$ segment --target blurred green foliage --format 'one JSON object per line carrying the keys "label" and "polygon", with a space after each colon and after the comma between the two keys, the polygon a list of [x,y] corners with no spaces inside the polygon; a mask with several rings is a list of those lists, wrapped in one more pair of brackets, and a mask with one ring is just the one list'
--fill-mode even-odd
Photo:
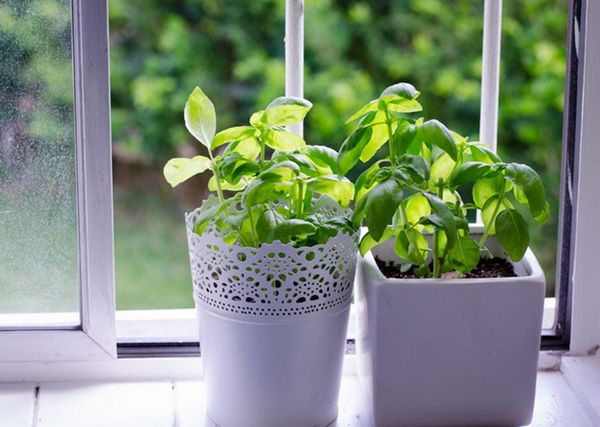
{"label": "blurred green foliage", "polygon": [[[245,122],[250,112],[261,108],[284,91],[284,0],[110,0],[111,81],[113,141],[118,152],[155,167],[158,175],[165,160],[189,146],[201,151],[184,129],[182,111],[188,93],[199,84],[214,101],[220,121],[218,129]],[[384,87],[399,81],[409,81],[424,93],[419,99],[428,113],[470,139],[478,139],[483,0],[305,0],[305,96],[316,105],[306,121],[306,139],[312,143],[339,146],[346,135],[345,119],[365,102],[377,96]],[[540,172],[549,192],[552,219],[532,239],[552,284],[555,263],[566,39],[568,8],[567,0],[516,0],[504,3],[500,96],[499,151],[509,161],[524,161]],[[46,49],[53,49],[52,43],[70,44],[68,15],[58,13],[65,0],[0,0],[0,97],[15,100],[1,108],[0,123],[3,127],[26,110],[29,93],[44,93],[47,105],[70,105],[72,98],[59,89],[70,77],[69,64],[61,58],[41,63],[38,59],[39,39],[48,39]],[[37,140],[52,142],[57,128],[72,130],[72,118],[65,113],[64,123],[56,123],[56,115],[45,114],[45,106],[29,111],[27,131]],[[19,7],[37,7],[37,12],[22,20]],[[36,85],[26,80],[23,76],[35,76]],[[139,232],[150,237],[148,229]]]}
{"label": "blurred green foliage", "polygon": [[[113,139],[125,152],[160,164],[184,145],[193,144],[182,125],[181,114],[186,96],[196,83],[201,85],[215,102],[221,121],[219,128],[245,123],[250,111],[262,108],[272,99],[284,92],[284,0],[231,1],[203,0],[110,0],[113,117]],[[348,133],[343,121],[354,111],[388,85],[400,81],[412,82],[423,94],[420,100],[427,112],[473,140],[478,138],[483,14],[483,0],[455,0],[451,5],[441,0],[307,0],[305,11],[305,96],[316,105],[305,123],[307,141],[337,147]],[[568,8],[566,0],[519,0],[504,3],[498,148],[507,160],[527,162],[540,172],[548,189],[551,206],[551,219],[532,239],[545,267],[550,283],[553,279],[557,223],[566,39]]]}

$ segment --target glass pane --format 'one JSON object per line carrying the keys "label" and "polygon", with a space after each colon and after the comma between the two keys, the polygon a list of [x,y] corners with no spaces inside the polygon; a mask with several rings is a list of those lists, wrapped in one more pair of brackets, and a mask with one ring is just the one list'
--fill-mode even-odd
{"label": "glass pane", "polygon": [[[73,313],[78,311],[79,298],[75,154],[73,112],[73,78],[72,74],[70,0],[1,0],[0,5],[0,316],[0,327],[15,323],[7,313],[44,313],[71,312],[70,321],[79,321]],[[65,323],[60,316],[52,315],[50,321],[53,325]],[[32,316],[44,325],[44,316]],[[31,324],[31,318],[20,316],[26,324]]]}
{"label": "glass pane", "polygon": [[562,134],[562,118],[564,107],[564,96],[566,61],[566,39],[568,20],[568,2],[564,0],[543,0],[529,1],[521,0],[513,2],[504,2],[499,127],[498,152],[507,160],[529,164],[540,173],[545,185],[550,206],[549,220],[542,226],[532,224],[532,247],[545,273],[547,285],[546,292],[547,297],[555,297],[556,248],[558,235],[558,222]]}
{"label": "glass pane", "polygon": [[[437,118],[453,130],[473,140],[478,140],[479,125],[481,62],[483,27],[483,0],[457,0],[450,3],[437,0],[407,1],[305,1],[305,29],[306,95],[315,105],[306,123],[308,141],[339,147],[351,127],[343,125],[346,119],[370,100],[375,98],[388,86],[398,82],[410,82],[421,92],[419,99],[424,109],[423,115],[427,118]],[[370,165],[359,163],[351,173],[353,179]]]}
{"label": "glass pane", "polygon": [[188,95],[196,85],[201,86],[215,103],[219,129],[247,122],[251,112],[265,107],[272,98],[284,93],[284,2],[280,0],[264,0],[249,2],[242,0],[219,2],[208,0],[166,2],[162,0],[110,0],[111,74],[115,231],[117,309],[157,309],[193,307],[191,279],[183,214],[198,206],[207,195],[207,177],[196,177],[172,190],[162,177],[162,168],[169,158],[178,155],[205,154],[204,149],[188,134],[183,122],[183,107]]}

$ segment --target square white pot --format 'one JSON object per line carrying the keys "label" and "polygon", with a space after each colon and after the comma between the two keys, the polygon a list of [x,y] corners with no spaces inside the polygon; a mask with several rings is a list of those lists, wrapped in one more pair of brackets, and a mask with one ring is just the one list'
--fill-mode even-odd
{"label": "square white pot", "polygon": [[[530,424],[533,411],[545,289],[545,274],[529,248],[524,258],[514,265],[518,277],[494,279],[387,279],[376,265],[374,254],[383,260],[398,260],[393,250],[393,240],[380,245],[358,260],[357,275],[358,332],[357,349],[359,377],[367,395],[376,427],[398,426],[513,426]],[[497,255],[503,254],[497,242],[489,241],[490,250]]]}

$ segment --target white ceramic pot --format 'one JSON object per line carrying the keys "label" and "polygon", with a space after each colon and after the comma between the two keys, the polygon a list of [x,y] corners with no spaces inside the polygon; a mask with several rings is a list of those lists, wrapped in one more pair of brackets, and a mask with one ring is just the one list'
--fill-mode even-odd
{"label": "white ceramic pot", "polygon": [[357,237],[340,233],[325,244],[307,248],[297,248],[278,242],[254,248],[227,245],[210,230],[199,236],[192,232],[195,212],[188,216],[188,238],[196,304],[200,330],[200,342],[206,388],[208,417],[216,424],[225,427],[295,427],[326,426],[336,418],[349,311],[355,271]]}
{"label": "white ceramic pot", "polygon": [[[513,426],[530,424],[533,410],[545,288],[544,274],[532,252],[528,250],[524,258],[514,265],[518,277],[513,278],[448,280],[442,279],[387,279],[375,264],[374,254],[384,261],[397,260],[391,240],[380,245],[358,261],[357,274],[358,331],[357,348],[359,378],[367,394],[376,427],[401,426]],[[500,245],[489,240],[489,249],[497,255],[503,254]]]}

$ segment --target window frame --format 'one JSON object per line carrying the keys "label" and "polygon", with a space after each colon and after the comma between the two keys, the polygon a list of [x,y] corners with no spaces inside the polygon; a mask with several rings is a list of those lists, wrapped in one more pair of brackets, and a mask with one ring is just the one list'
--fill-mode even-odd
{"label": "window frame", "polygon": [[76,173],[77,177],[77,191],[79,270],[79,325],[74,327],[48,327],[30,328],[14,326],[0,330],[0,362],[87,360],[104,360],[116,357],[115,310],[113,253],[112,171],[110,119],[108,40],[108,12],[106,0],[71,0],[72,55],[73,69]]}
{"label": "window frame", "polygon": [[[0,355],[0,361],[85,361],[110,358],[116,355],[120,358],[152,358],[158,356],[165,362],[181,356],[199,356],[198,341],[146,342],[121,342],[116,345],[115,321],[112,217],[112,191],[108,54],[108,27],[107,0],[71,0],[73,20],[73,56],[75,72],[75,88],[80,248],[81,254],[81,327],[73,330],[55,330],[0,331],[0,344],[9,351]],[[599,61],[584,61],[594,50],[593,43],[585,43],[588,33],[594,34],[592,13],[600,23],[600,7],[590,7],[586,0],[570,2],[563,144],[559,249],[560,262],[557,291],[558,306],[556,327],[543,333],[541,350],[562,350],[587,351],[600,341],[600,292],[592,287],[591,280],[579,282],[572,278],[581,277],[593,268],[593,261],[581,258],[575,263],[577,253],[581,253],[595,241],[600,241],[599,232],[592,233],[581,224],[593,224],[589,213],[581,211],[583,205],[593,203],[595,196],[589,187],[580,188],[580,182],[600,175],[591,158],[581,157],[591,146],[590,134],[594,119],[581,111],[583,103],[592,103],[586,111],[596,111],[600,103],[600,97],[587,96],[591,79],[585,80],[583,76],[600,75]],[[286,0],[286,95],[302,96],[303,68],[303,0]],[[482,84],[482,109],[492,106],[496,119],[489,121],[497,129],[499,48],[500,38],[492,38],[489,44],[498,46],[488,61],[495,61],[496,76],[490,84]],[[501,8],[501,0],[485,0],[488,19],[493,19]],[[0,362],[0,373],[8,372],[5,365]],[[494,27],[494,31],[501,31],[499,20]],[[590,327],[583,320],[593,320]],[[349,339],[349,350],[353,340]]]}

